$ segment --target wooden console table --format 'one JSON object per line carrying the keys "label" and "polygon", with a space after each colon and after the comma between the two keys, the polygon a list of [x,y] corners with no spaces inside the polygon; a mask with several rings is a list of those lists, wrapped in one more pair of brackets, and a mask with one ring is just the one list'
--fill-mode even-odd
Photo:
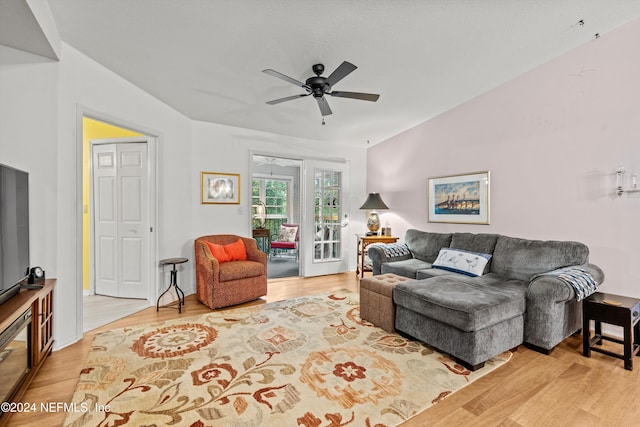
{"label": "wooden console table", "polygon": [[367,246],[374,243],[393,243],[397,242],[398,238],[391,236],[382,236],[374,235],[370,236],[366,235],[357,235],[358,241],[356,274],[357,278],[359,276],[363,277],[365,271],[371,271],[371,268],[365,267],[366,250]]}
{"label": "wooden console table", "polygon": [[[53,327],[53,291],[57,279],[46,279],[42,287],[37,289],[24,289],[0,306],[0,331],[6,330],[12,323],[23,315],[30,308],[32,312],[31,325],[31,353],[30,357],[31,369],[11,398],[12,402],[19,402],[24,393],[42,365],[45,359],[51,351],[54,342]],[[11,413],[0,413],[0,426],[7,425]]]}

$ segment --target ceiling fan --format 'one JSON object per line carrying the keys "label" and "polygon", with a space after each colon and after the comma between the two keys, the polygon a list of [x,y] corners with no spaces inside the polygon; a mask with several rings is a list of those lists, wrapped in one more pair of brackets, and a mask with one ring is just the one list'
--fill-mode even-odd
{"label": "ceiling fan", "polygon": [[314,64],[312,70],[317,75],[307,79],[304,83],[271,69],[267,69],[263,70],[264,73],[291,83],[304,89],[307,93],[285,97],[266,102],[268,104],[273,105],[311,95],[317,100],[322,116],[332,115],[332,112],[324,95],[370,101],[373,102],[377,101],[380,95],[367,93],[339,91],[331,91],[332,87],[337,83],[356,69],[356,66],[346,61],[345,61],[327,77],[320,76],[324,71],[324,64]]}

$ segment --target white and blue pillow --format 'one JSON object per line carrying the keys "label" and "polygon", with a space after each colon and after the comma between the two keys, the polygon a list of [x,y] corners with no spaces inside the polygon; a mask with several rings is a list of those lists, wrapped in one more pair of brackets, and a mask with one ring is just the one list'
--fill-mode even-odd
{"label": "white and blue pillow", "polygon": [[474,277],[481,276],[487,263],[488,263],[492,255],[488,254],[467,251],[459,249],[442,248],[437,258],[432,264],[432,268],[438,268]]}

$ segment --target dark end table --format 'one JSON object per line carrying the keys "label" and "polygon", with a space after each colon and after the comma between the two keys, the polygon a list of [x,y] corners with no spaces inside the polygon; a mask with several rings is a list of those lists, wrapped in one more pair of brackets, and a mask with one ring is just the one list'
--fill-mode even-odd
{"label": "dark end table", "polygon": [[[633,370],[633,356],[637,354],[640,348],[640,299],[598,292],[583,300],[583,354],[586,358],[591,356],[591,350],[610,356],[624,360],[624,369]],[[605,323],[622,327],[624,331],[624,340],[602,335],[601,323]],[[611,341],[623,345],[624,354],[618,354],[593,345],[601,345],[603,340]],[[595,327],[594,336],[590,338],[590,320],[594,320]]]}
{"label": "dark end table", "polygon": [[167,258],[169,259],[164,259],[159,262],[160,266],[173,265],[173,267],[171,271],[169,287],[158,297],[157,304],[157,311],[161,308],[160,304],[160,300],[164,295],[170,291],[172,287],[175,288],[176,293],[178,297],[178,300],[170,303],[161,307],[168,307],[177,308],[180,314],[181,313],[181,309],[184,304],[185,297],[183,292],[178,285],[177,280],[177,272],[176,265],[188,262],[188,258]]}

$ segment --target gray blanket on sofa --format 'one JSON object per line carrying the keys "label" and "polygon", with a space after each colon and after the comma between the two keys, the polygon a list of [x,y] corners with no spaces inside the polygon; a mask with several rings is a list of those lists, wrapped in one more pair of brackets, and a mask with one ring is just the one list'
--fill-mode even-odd
{"label": "gray blanket on sofa", "polygon": [[589,272],[583,269],[575,267],[566,267],[539,275],[537,277],[548,275],[552,275],[557,277],[565,283],[572,287],[576,293],[577,301],[580,301],[592,294],[596,290],[598,283]]}

